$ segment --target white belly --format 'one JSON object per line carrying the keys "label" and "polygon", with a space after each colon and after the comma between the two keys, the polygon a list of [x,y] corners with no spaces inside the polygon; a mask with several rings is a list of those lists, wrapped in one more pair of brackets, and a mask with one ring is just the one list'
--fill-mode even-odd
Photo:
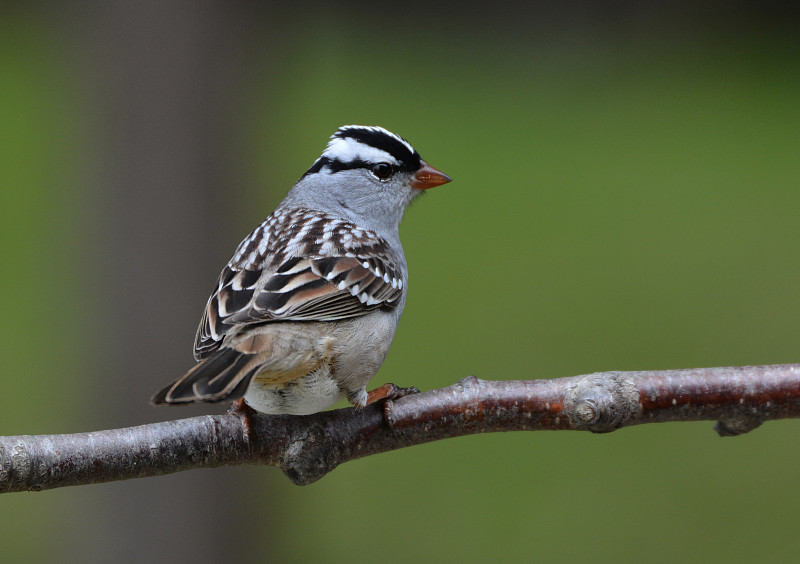
{"label": "white belly", "polygon": [[282,414],[305,415],[316,413],[328,408],[342,398],[344,394],[330,375],[329,371],[323,368],[305,376],[287,383],[267,385],[257,379],[253,379],[244,397],[245,403],[257,411],[268,414]]}

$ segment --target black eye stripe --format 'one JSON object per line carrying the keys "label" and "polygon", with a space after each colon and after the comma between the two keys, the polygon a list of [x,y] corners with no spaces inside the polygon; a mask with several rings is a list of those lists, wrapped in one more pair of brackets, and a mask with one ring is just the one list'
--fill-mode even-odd
{"label": "black eye stripe", "polygon": [[[393,169],[391,173],[395,172],[395,167],[388,163],[371,163],[361,160],[356,160],[348,162],[322,157],[304,174],[304,176],[315,173],[320,172],[323,168],[327,168],[331,173],[335,173],[346,170],[363,169],[373,171],[373,168],[379,164],[387,164]],[[401,166],[400,169],[406,168]]]}
{"label": "black eye stripe", "polygon": [[359,159],[348,162],[344,162],[339,160],[326,158],[320,159],[327,162],[322,165],[329,169],[333,173],[342,171],[362,168],[365,169],[371,169],[372,165],[373,164]]}

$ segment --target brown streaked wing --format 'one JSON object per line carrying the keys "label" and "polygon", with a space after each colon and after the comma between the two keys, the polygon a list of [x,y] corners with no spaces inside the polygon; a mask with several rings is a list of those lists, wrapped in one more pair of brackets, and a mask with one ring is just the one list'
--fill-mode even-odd
{"label": "brown streaked wing", "polygon": [[[364,266],[364,262],[354,257],[328,257],[319,259],[308,258],[293,260],[289,268],[280,268],[268,281],[262,290],[254,297],[251,306],[224,320],[225,324],[256,323],[268,320],[319,321],[330,321],[363,315],[377,307],[394,305],[402,292],[397,274],[378,261],[376,271]],[[376,273],[391,272],[388,282]]]}
{"label": "brown streaked wing", "polygon": [[[215,292],[208,303],[196,337],[195,354],[197,358],[205,358],[219,347],[226,334],[235,326],[277,321],[331,321],[363,315],[376,308],[395,305],[402,292],[400,275],[393,267],[376,258],[364,259],[353,257],[328,257],[324,258],[292,258],[270,276],[260,291],[254,292],[252,285],[258,285],[257,278],[250,273],[231,275],[224,271],[219,280],[227,282]],[[246,277],[251,282],[251,287],[244,287],[236,281]]]}
{"label": "brown streaked wing", "polygon": [[230,262],[223,270],[204,311],[196,336],[194,353],[197,360],[206,358],[220,347],[224,339],[236,325],[261,323],[278,320],[333,320],[362,315],[379,306],[394,306],[402,292],[402,279],[398,260],[386,241],[370,230],[360,228],[349,222],[312,209],[277,209],[240,244]]}

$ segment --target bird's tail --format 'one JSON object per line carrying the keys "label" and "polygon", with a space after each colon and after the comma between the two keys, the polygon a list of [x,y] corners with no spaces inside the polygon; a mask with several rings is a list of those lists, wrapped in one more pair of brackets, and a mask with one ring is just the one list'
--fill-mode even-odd
{"label": "bird's tail", "polygon": [[151,401],[154,405],[165,404],[180,404],[198,401],[213,402],[238,399],[244,395],[252,378],[257,371],[258,366],[253,366],[251,355],[240,352],[230,348],[224,348],[199,363],[183,376],[171,384],[162,389],[152,396]]}

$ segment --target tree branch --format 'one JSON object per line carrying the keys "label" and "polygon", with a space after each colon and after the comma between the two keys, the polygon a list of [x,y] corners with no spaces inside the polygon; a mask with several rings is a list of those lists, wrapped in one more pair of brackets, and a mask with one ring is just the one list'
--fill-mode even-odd
{"label": "tree branch", "polygon": [[602,433],[637,424],[676,421],[717,420],[715,429],[721,437],[746,433],[768,420],[800,417],[800,364],[783,365],[631,372],[607,372],[549,380],[511,381],[486,381],[470,376],[452,386],[408,396],[383,404],[374,404],[362,410],[342,409],[305,416],[272,416],[231,411],[223,415],[198,417],[128,428],[77,434],[0,437],[0,492],[26,491],[160,475],[191,469],[250,464],[278,465],[295,484],[305,485],[317,480],[342,463],[366,456],[441,439],[485,432],[521,430],[585,430]]}

